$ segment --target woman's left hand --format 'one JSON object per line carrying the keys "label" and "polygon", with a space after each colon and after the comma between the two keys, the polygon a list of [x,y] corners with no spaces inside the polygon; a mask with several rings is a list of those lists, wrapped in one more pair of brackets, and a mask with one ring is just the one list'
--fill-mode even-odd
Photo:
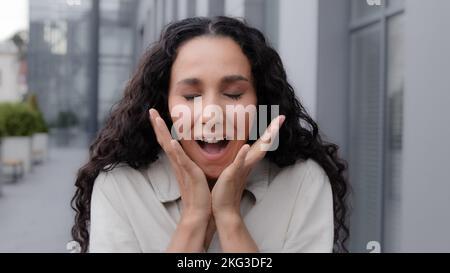
{"label": "woman's left hand", "polygon": [[245,188],[248,176],[251,170],[256,163],[263,159],[268,149],[277,135],[281,126],[285,120],[285,116],[280,116],[273,120],[262,137],[251,147],[247,144],[242,147],[238,153],[233,163],[224,170],[218,179],[212,191],[212,210],[215,223],[223,252],[230,252],[234,253],[241,252],[249,253],[258,252],[258,247],[247,228],[240,213],[240,205],[243,192]]}
{"label": "woman's left hand", "polygon": [[250,147],[248,144],[242,146],[235,159],[221,174],[212,190],[212,211],[217,225],[222,219],[226,222],[231,219],[235,219],[240,217],[240,204],[243,192],[246,186],[247,179],[249,174],[252,169],[259,161],[263,159],[267,151],[267,145],[270,145],[278,134],[280,128],[285,120],[285,116],[279,116],[273,120],[261,138]]}

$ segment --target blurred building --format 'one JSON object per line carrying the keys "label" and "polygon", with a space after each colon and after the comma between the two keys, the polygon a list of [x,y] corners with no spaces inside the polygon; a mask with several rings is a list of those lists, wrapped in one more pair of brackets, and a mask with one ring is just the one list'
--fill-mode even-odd
{"label": "blurred building", "polygon": [[[101,126],[114,103],[120,98],[122,89],[129,76],[133,60],[132,56],[134,47],[133,39],[135,31],[134,22],[135,0],[115,0],[101,1],[99,14],[93,14],[93,0],[43,0],[41,1],[30,1],[30,36],[28,58],[29,67],[28,82],[30,91],[37,93],[39,102],[46,118],[53,127],[65,127],[70,126],[75,133],[71,138],[75,139],[82,145],[86,146],[89,140],[88,135],[93,119]],[[98,78],[95,78],[95,62],[91,59],[98,55]],[[97,110],[87,106],[94,100],[98,102]],[[98,39],[98,49],[92,47],[93,39]],[[98,16],[99,26],[94,24],[95,16]],[[99,29],[97,38],[93,30]]]}
{"label": "blurred building", "polygon": [[410,0],[382,0],[378,6],[376,1],[354,0],[175,0],[140,0],[138,8],[136,58],[157,38],[163,26],[171,21],[193,16],[226,15],[245,18],[249,23],[263,31],[280,54],[287,70],[289,79],[309,113],[317,120],[326,138],[340,145],[342,154],[349,162],[351,183],[353,190],[350,249],[354,251],[366,252],[379,245],[382,251],[450,251],[450,218],[446,212],[450,206],[450,183],[447,173],[450,145],[441,143],[450,138],[450,111],[446,105],[450,100],[448,73],[450,69],[450,36],[446,35],[450,22],[446,13],[450,10],[450,2],[443,0],[430,1]]}
{"label": "blurred building", "polygon": [[19,50],[12,41],[8,40],[0,43],[0,102],[16,102],[21,100],[26,90],[23,85],[22,78],[21,79],[22,72],[25,66],[21,61],[19,57]]}
{"label": "blurred building", "polygon": [[137,0],[101,0],[100,4],[100,56],[99,63],[100,67],[99,86],[99,124],[103,124],[109,113],[112,105],[118,101],[122,96],[125,85],[128,80],[133,69],[134,62],[133,62],[136,34],[135,19],[137,10]]}
{"label": "blurred building", "polygon": [[28,58],[29,69],[28,74],[28,84],[31,91],[37,94],[39,103],[46,119],[52,126],[65,126],[58,122],[63,120],[62,116],[76,115],[81,127],[86,126],[86,121],[89,116],[89,108],[85,107],[89,98],[89,77],[88,72],[90,17],[90,5],[89,1],[80,2],[77,6],[68,5],[66,1],[50,0],[29,2],[30,30]]}

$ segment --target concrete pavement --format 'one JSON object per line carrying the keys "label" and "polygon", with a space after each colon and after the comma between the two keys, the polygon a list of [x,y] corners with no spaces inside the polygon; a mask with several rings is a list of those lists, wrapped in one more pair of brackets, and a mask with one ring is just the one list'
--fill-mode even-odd
{"label": "concrete pavement", "polygon": [[70,207],[70,200],[74,192],[74,184],[76,172],[87,159],[87,150],[79,148],[51,148],[49,158],[45,163],[35,166],[32,171],[16,184],[4,184],[2,188],[3,193],[0,199],[0,252],[67,252],[66,245],[71,239],[70,232],[73,222],[73,213]]}

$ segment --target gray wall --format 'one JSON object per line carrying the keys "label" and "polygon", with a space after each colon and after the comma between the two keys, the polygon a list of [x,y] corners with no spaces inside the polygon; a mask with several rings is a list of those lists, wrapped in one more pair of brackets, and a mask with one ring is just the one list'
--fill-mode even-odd
{"label": "gray wall", "polygon": [[318,15],[318,0],[284,0],[279,2],[279,40],[278,49],[288,75],[288,79],[294,88],[298,97],[313,118],[316,118],[316,103],[317,73]]}
{"label": "gray wall", "polygon": [[450,1],[444,0],[425,1],[421,0],[407,0],[406,5],[406,72],[406,81],[404,103],[404,160],[403,165],[401,230],[400,239],[401,251],[450,251],[450,179],[449,175],[450,161],[450,147],[449,143],[450,137],[450,37],[449,33],[450,19],[448,15],[450,8]]}

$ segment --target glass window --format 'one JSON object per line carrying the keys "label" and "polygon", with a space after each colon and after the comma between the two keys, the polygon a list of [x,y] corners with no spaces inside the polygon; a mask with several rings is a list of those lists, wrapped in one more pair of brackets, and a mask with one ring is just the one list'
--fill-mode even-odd
{"label": "glass window", "polygon": [[[403,0],[392,0],[378,7],[368,5],[367,1],[351,0],[352,15],[353,23],[350,29],[351,37],[351,98],[350,111],[351,115],[350,142],[350,179],[353,190],[352,206],[353,210],[350,223],[350,250],[356,252],[368,252],[367,245],[370,241],[378,241],[383,252],[395,249],[390,238],[396,236],[399,202],[400,197],[398,189],[401,178],[403,114],[403,86],[404,82],[403,33]],[[388,8],[394,8],[396,12],[386,12]]]}
{"label": "glass window", "polygon": [[400,192],[401,174],[403,129],[403,108],[404,86],[404,59],[403,50],[404,46],[403,25],[403,15],[398,15],[388,20],[387,31],[387,93],[386,98],[387,102],[386,147],[386,169],[385,212],[385,224],[384,229],[390,232],[385,232],[386,236],[384,239],[386,250],[397,249],[399,247],[391,244],[397,240],[392,240],[391,237],[396,235],[399,228],[397,221],[399,219],[398,214],[400,203]]}
{"label": "glass window", "polygon": [[382,192],[381,178],[382,160],[382,132],[380,114],[381,103],[380,74],[380,56],[381,52],[380,35],[380,25],[375,25],[352,34],[351,40],[352,52],[352,72],[351,93],[352,101],[351,162],[350,167],[352,187],[354,191],[353,200],[354,204],[351,222],[351,243],[353,251],[364,252],[369,237],[371,241],[379,241],[381,234],[381,220]]}
{"label": "glass window", "polygon": [[[109,113],[111,106],[120,99],[124,87],[124,83],[128,80],[132,65],[132,56],[134,48],[134,28],[133,13],[135,6],[133,2],[129,0],[116,0],[112,1],[101,1],[109,3],[101,5],[101,10],[100,45],[99,74],[99,109],[98,118],[100,127]],[[164,12],[164,6],[162,0],[159,0],[158,8]],[[163,12],[159,20],[163,20]]]}
{"label": "glass window", "polygon": [[65,0],[54,0],[50,1],[29,1],[30,21],[30,37],[28,51],[28,84],[30,89],[37,93],[40,106],[47,121],[54,126],[59,127],[63,126],[60,117],[65,113],[73,113],[79,121],[78,126],[82,129],[88,126],[87,121],[89,116],[87,104],[88,104],[90,91],[88,87],[89,75],[90,41],[91,27],[90,10],[93,2],[86,0],[79,3],[72,1],[72,5]]}
{"label": "glass window", "polygon": [[57,55],[67,55],[67,33],[68,29],[67,22],[63,20],[59,20],[57,21],[46,21],[44,27],[44,39],[48,44],[51,50],[51,53]]}

